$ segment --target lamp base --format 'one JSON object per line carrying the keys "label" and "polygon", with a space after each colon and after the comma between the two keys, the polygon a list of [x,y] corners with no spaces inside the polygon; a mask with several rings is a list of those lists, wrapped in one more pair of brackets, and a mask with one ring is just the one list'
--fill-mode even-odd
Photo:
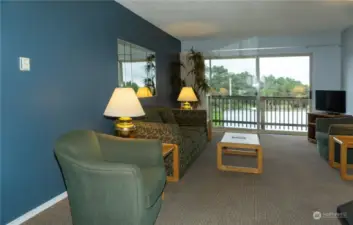
{"label": "lamp base", "polygon": [[181,108],[181,109],[186,110],[192,110],[193,109],[189,102],[183,102]]}
{"label": "lamp base", "polygon": [[132,123],[132,119],[129,117],[120,117],[117,121],[115,127],[116,125],[116,129],[118,132],[118,136],[123,137],[130,137],[131,133],[136,129],[136,126]]}

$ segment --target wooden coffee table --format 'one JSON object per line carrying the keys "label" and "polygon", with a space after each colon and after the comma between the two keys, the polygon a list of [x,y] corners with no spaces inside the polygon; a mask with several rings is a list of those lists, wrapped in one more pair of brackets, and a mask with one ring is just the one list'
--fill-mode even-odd
{"label": "wooden coffee table", "polygon": [[[342,179],[345,180],[353,180],[353,175],[348,175],[347,172],[347,168],[353,168],[353,164],[347,164],[347,154],[348,150],[353,151],[353,136],[335,135],[331,135],[329,141],[329,163],[331,167],[340,169],[340,174]],[[335,162],[334,156],[335,148],[335,143],[341,144],[340,145],[340,163]]]}
{"label": "wooden coffee table", "polygon": [[[223,137],[221,141],[217,145],[217,166],[219,170],[224,171],[238,172],[260,174],[263,172],[263,153],[261,145],[257,134],[232,133],[226,132]],[[223,165],[222,158],[223,152],[225,155],[227,154],[257,157],[257,168],[244,167],[240,167],[227,165]]]}

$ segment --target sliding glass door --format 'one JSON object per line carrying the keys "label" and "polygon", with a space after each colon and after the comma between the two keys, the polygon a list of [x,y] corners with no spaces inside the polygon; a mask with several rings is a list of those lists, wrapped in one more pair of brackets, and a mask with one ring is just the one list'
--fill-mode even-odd
{"label": "sliding glass door", "polygon": [[234,59],[218,59],[206,60],[206,64],[208,73],[209,83],[211,87],[212,100],[211,101],[213,119],[216,126],[221,126],[231,128],[240,128],[257,129],[257,112],[258,108],[256,98],[257,94],[258,80],[256,74],[256,58],[238,58]]}
{"label": "sliding glass door", "polygon": [[224,59],[208,59],[205,61],[206,67],[206,75],[209,80],[211,88],[211,96],[209,106],[214,126],[230,128],[236,128],[255,129],[285,131],[305,131],[307,122],[306,119],[306,114],[309,110],[310,68],[310,56],[277,56],[275,57],[256,57]]}
{"label": "sliding glass door", "polygon": [[274,57],[259,57],[260,84],[260,96],[262,109],[261,110],[262,129],[282,131],[307,131],[307,113],[309,109],[310,72],[310,56],[280,56]]}

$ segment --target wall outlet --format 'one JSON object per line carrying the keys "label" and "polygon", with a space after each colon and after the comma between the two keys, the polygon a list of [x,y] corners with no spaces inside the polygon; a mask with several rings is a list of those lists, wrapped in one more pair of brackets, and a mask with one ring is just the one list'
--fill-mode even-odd
{"label": "wall outlet", "polygon": [[19,67],[20,71],[30,71],[30,58],[23,57],[19,57]]}

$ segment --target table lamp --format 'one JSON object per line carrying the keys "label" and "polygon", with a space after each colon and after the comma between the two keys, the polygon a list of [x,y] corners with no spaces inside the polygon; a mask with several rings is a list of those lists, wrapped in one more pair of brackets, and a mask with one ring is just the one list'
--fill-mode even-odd
{"label": "table lamp", "polygon": [[177,101],[182,102],[182,106],[181,108],[185,110],[191,110],[192,108],[189,102],[194,102],[198,101],[198,100],[192,87],[183,87],[181,91],[177,100]]}
{"label": "table lamp", "polygon": [[115,126],[120,136],[124,137],[128,137],[136,128],[132,121],[131,117],[135,117],[144,116],[145,113],[133,89],[131,88],[115,88],[115,89],[111,97],[105,110],[104,115],[110,117],[118,117],[118,119]]}
{"label": "table lamp", "polygon": [[152,94],[149,88],[147,87],[140,87],[137,92],[137,97],[140,98],[152,97]]}

